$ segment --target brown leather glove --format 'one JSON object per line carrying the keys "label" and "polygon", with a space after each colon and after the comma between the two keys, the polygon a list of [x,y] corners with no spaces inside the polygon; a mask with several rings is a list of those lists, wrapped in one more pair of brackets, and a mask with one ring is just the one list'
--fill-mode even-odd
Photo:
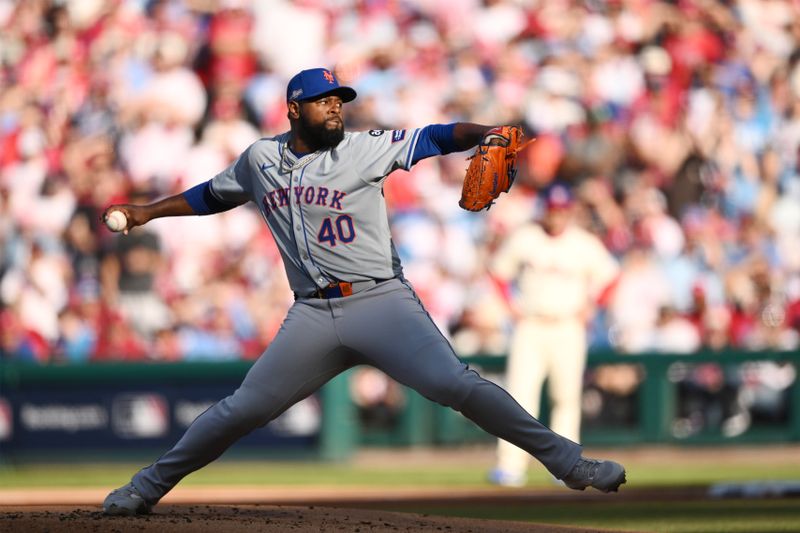
{"label": "brown leather glove", "polygon": [[466,172],[459,206],[466,210],[473,211],[478,211],[491,206],[501,193],[508,191],[513,183],[516,173],[516,161],[518,152],[525,146],[534,139],[521,143],[524,136],[521,128],[516,126],[502,126],[491,129],[481,141],[475,152],[470,158],[471,162]]}

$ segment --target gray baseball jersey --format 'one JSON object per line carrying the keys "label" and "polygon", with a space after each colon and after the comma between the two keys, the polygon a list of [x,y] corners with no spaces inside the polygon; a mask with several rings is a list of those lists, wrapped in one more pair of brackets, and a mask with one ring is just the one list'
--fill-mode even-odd
{"label": "gray baseball jersey", "polygon": [[[178,443],[154,463],[135,474],[131,482],[147,503],[154,504],[186,475],[215,459],[240,437],[270,421],[341,372],[357,364],[370,364],[434,401],[459,411],[490,433],[517,445],[539,459],[556,477],[563,478],[580,459],[581,446],[549,430],[526,412],[506,391],[481,376],[459,360],[400,271],[400,263],[392,245],[382,187],[383,180],[395,169],[408,169],[424,150],[415,152],[415,144],[425,137],[421,129],[348,133],[336,148],[298,157],[287,148],[288,134],[257,141],[229,168],[210,180],[210,192],[218,201],[232,206],[254,200],[279,245],[293,291],[298,295],[277,335],[253,365],[238,390],[197,417]],[[342,297],[313,294],[333,281],[362,282],[367,288]]]}
{"label": "gray baseball jersey", "polygon": [[211,191],[221,202],[239,204],[250,200],[257,204],[280,249],[291,286],[297,294],[305,295],[334,281],[361,281],[373,279],[388,279],[401,274],[399,260],[392,244],[385,204],[382,197],[382,185],[388,174],[397,169],[409,170],[419,129],[390,131],[374,130],[367,132],[345,133],[344,139],[335,149],[315,152],[298,158],[288,147],[289,133],[259,140],[249,147],[238,160],[211,180]]}

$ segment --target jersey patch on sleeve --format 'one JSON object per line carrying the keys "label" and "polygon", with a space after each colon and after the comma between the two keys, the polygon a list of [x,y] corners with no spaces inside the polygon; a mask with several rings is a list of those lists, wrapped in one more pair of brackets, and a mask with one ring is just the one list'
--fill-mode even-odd
{"label": "jersey patch on sleeve", "polygon": [[404,129],[402,130],[397,130],[393,131],[392,136],[392,143],[398,142],[403,140],[405,138],[406,130]]}
{"label": "jersey patch on sleeve", "polygon": [[369,134],[372,136],[377,137],[383,135],[384,131],[385,130],[371,129],[373,130],[369,130]]}

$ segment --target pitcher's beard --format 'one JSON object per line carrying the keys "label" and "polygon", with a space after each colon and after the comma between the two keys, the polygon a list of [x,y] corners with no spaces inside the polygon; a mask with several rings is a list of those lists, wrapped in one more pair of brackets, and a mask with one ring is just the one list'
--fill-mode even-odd
{"label": "pitcher's beard", "polygon": [[302,127],[302,134],[308,145],[315,147],[316,150],[334,148],[344,139],[344,128],[343,124],[335,129],[330,129],[326,127],[326,123],[315,125],[309,123],[306,118],[301,115],[300,120]]}

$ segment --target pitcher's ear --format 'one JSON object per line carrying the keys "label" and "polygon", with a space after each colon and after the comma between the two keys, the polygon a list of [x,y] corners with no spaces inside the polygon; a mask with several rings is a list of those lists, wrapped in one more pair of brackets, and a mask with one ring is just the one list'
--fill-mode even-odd
{"label": "pitcher's ear", "polygon": [[288,111],[287,115],[290,120],[294,120],[299,119],[300,113],[300,103],[294,100],[292,100],[287,103]]}

